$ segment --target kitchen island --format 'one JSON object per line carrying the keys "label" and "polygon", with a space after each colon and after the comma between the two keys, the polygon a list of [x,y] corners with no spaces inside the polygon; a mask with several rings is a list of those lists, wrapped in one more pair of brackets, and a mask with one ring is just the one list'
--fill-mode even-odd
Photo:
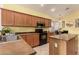
{"label": "kitchen island", "polygon": [[77,35],[71,34],[62,34],[58,35],[54,35],[49,37],[49,54],[52,55],[76,55],[78,52],[78,39]]}
{"label": "kitchen island", "polygon": [[35,54],[36,53],[34,49],[33,51],[33,48],[28,44],[21,38],[22,39],[12,41],[2,42],[0,44],[0,55],[28,55]]}

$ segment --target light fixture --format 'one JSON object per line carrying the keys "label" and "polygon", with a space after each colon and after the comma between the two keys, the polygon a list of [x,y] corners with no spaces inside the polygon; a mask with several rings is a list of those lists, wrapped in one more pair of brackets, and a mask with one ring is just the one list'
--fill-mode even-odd
{"label": "light fixture", "polygon": [[41,7],[45,6],[43,5],[45,4],[41,4]]}
{"label": "light fixture", "polygon": [[51,10],[52,12],[56,12],[54,11],[57,9],[53,8]]}

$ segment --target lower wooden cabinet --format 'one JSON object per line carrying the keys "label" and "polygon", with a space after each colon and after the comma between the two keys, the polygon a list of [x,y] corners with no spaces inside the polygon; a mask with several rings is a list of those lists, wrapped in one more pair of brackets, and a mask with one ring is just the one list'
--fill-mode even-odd
{"label": "lower wooden cabinet", "polygon": [[33,47],[40,45],[39,44],[39,34],[37,33],[25,33],[27,34],[22,34],[21,36],[27,43]]}
{"label": "lower wooden cabinet", "polygon": [[34,33],[33,38],[33,43],[34,41],[33,46],[38,46],[39,44],[39,34],[38,33]]}
{"label": "lower wooden cabinet", "polygon": [[27,37],[23,39],[25,40],[26,38],[26,42],[33,47],[33,43],[34,45],[33,40],[34,40],[32,35],[33,34],[29,33],[25,35]]}

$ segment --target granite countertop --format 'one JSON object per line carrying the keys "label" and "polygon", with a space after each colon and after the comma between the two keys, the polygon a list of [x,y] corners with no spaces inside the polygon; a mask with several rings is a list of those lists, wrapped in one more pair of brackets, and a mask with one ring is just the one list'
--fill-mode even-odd
{"label": "granite countertop", "polygon": [[35,49],[34,51],[31,46],[28,44],[22,39],[13,41],[5,42],[0,43],[0,55],[28,55],[34,53],[35,53]]}
{"label": "granite countertop", "polygon": [[[32,33],[38,33],[36,32],[15,32],[15,34],[21,34]],[[46,32],[48,31],[43,31]]]}
{"label": "granite countertop", "polygon": [[77,36],[78,35],[72,34],[62,34],[58,35],[54,35],[49,37],[51,38],[60,39],[68,41],[69,40]]}
{"label": "granite countertop", "polygon": [[14,34],[21,34],[32,33],[37,33],[35,32],[17,32]]}

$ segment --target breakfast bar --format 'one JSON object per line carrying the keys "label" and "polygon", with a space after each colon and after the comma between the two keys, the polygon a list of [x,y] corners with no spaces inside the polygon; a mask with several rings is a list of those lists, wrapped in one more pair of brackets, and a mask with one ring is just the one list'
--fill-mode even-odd
{"label": "breakfast bar", "polygon": [[78,39],[77,35],[71,34],[62,34],[58,35],[54,35],[49,37],[49,54],[52,55],[76,55],[78,51]]}

